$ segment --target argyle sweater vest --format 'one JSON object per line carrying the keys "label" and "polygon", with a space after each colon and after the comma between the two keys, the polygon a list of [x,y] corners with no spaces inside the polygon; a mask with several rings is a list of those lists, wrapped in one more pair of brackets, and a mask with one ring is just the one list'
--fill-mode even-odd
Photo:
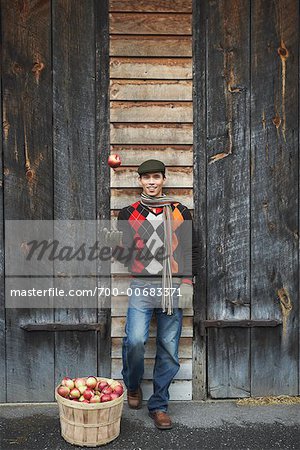
{"label": "argyle sweater vest", "polygon": [[[135,277],[141,277],[162,276],[164,248],[163,241],[164,236],[163,211],[163,207],[155,208],[155,212],[149,207],[144,205],[138,201],[120,210],[117,223],[118,230],[123,232],[122,245],[115,248],[114,257],[128,268],[129,272]],[[173,276],[182,278],[182,281],[192,283],[192,277],[198,273],[199,253],[191,214],[187,207],[178,202],[171,204],[174,228],[172,234],[172,253],[171,264]]]}

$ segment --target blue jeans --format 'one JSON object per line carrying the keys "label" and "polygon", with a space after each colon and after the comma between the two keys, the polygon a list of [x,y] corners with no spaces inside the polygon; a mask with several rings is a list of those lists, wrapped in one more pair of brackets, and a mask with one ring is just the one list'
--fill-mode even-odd
{"label": "blue jeans", "polygon": [[[130,286],[133,294],[129,296],[125,334],[122,344],[122,355],[123,365],[122,374],[124,382],[128,390],[136,390],[141,383],[144,372],[144,361],[145,345],[149,336],[149,327],[153,312],[155,312],[157,321],[156,352],[155,362],[153,372],[153,393],[149,399],[147,405],[149,411],[161,410],[166,412],[168,408],[169,392],[169,387],[174,377],[177,373],[180,367],[178,355],[179,342],[182,328],[182,309],[174,307],[172,315],[167,315],[160,306],[162,297],[158,294],[157,287],[162,287],[148,281],[143,281],[135,278],[131,281]],[[173,297],[174,305],[177,297],[177,291],[176,290]],[[150,288],[157,289],[151,291],[156,295],[150,295]],[[174,288],[178,288],[179,284],[172,283]],[[142,293],[145,288],[149,291],[147,296],[147,292]]]}

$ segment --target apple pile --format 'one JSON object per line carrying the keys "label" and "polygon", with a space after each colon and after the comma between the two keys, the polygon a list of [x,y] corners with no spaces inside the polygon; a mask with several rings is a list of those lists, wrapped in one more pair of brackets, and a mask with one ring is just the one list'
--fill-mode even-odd
{"label": "apple pile", "polygon": [[74,378],[64,377],[60,385],[57,390],[58,394],[65,398],[73,401],[77,401],[85,403],[94,403],[107,402],[116,399],[122,395],[124,390],[122,384],[114,382],[114,388],[105,380],[98,379],[93,376],[82,378]]}

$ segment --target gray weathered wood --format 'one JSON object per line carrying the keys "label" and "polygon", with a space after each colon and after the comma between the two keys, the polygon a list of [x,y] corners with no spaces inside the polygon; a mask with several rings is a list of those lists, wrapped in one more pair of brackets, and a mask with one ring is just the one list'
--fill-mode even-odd
{"label": "gray weathered wood", "polygon": [[[180,368],[174,378],[176,380],[185,380],[192,379],[192,360],[185,358],[186,359],[179,358]],[[155,359],[153,358],[145,358],[144,363],[144,374],[143,379],[153,379],[153,370]],[[122,366],[122,359],[118,358],[112,358],[112,372],[111,377],[116,379],[120,379],[122,375],[121,376]]]}
{"label": "gray weathered wood", "polygon": [[[51,220],[53,216],[52,135],[51,48],[51,6],[49,1],[42,4],[36,0],[24,4],[2,1],[1,5],[2,13],[2,102],[4,130],[3,138],[4,194],[5,219],[10,220]],[[54,385],[54,336],[50,336],[42,331],[34,335],[26,332],[20,328],[20,323],[27,321],[41,322],[53,320],[53,310],[40,308],[31,309],[6,309],[6,344],[7,402],[36,401],[49,401],[53,399]],[[51,287],[51,283],[46,282],[47,287]]]}
{"label": "gray weathered wood", "polygon": [[[111,334],[112,337],[123,337],[124,333],[126,318],[124,317],[112,317],[111,325],[112,329]],[[193,337],[193,318],[188,316],[183,317],[182,330],[181,337]],[[156,319],[153,315],[150,325],[149,330],[149,336],[151,337],[156,336]]]}
{"label": "gray weathered wood", "polygon": [[[192,337],[181,337],[180,340],[178,353],[180,358],[192,358]],[[156,351],[156,338],[150,336],[145,346],[145,358],[151,358],[155,357]],[[120,358],[122,355],[122,338],[112,338],[112,352],[111,354],[112,358]]]}
{"label": "gray weathered wood", "polygon": [[[54,133],[54,219],[87,220],[96,218],[95,174],[95,85],[92,81],[95,75],[94,0],[88,0],[83,3],[75,3],[71,0],[53,0],[53,75],[54,103],[53,129]],[[78,377],[82,366],[87,373],[95,374],[97,370],[97,336],[93,331],[81,334],[77,331],[55,332],[55,380],[56,384],[64,376]],[[93,308],[83,308],[60,309],[55,311],[55,322],[80,323],[97,322],[97,310]],[[68,286],[72,287],[72,279]]]}
{"label": "gray weathered wood", "polygon": [[[179,401],[180,400],[186,400],[184,401],[192,400],[192,380],[175,380],[170,384],[169,391],[170,397],[170,401],[175,400]],[[153,380],[142,380],[141,386],[143,393],[143,400],[148,400],[153,392]],[[127,394],[125,394],[124,403],[127,399]],[[123,382],[123,379],[117,379],[117,381]]]}
{"label": "gray weathered wood", "polygon": [[[109,34],[108,11],[108,0],[102,0],[95,3],[96,7],[95,11],[96,23],[96,87],[96,139],[95,143],[96,147],[97,162],[96,169],[96,210],[97,220],[110,221],[110,169],[107,163],[107,159],[110,152],[110,143],[109,138],[110,134],[109,111]],[[98,340],[98,357],[97,361],[98,373],[102,376],[110,377],[111,371],[111,317],[109,308],[103,308],[101,304],[101,298],[99,298],[98,315],[98,321],[104,321],[106,328],[106,332],[102,337],[99,333]],[[99,283],[98,287],[103,287],[110,288],[110,279],[101,276],[102,270],[101,262],[97,266],[97,272],[99,275]]]}
{"label": "gray weathered wood", "polygon": [[288,0],[283,3],[267,3],[261,0],[253,0],[251,11],[252,34],[251,53],[251,178],[251,292],[251,318],[274,318],[283,320],[283,326],[272,329],[251,329],[251,392],[253,396],[286,394],[291,395],[299,394],[297,379],[299,367],[299,207],[299,135],[298,131],[299,97],[298,85],[299,81],[299,10],[297,2]]}
{"label": "gray weathered wood", "polygon": [[[4,243],[4,235],[3,226],[1,226],[0,231],[0,384],[2,387],[0,394],[0,402],[5,402],[6,400],[7,387],[6,384],[6,359],[5,355],[6,351],[5,347],[6,345],[5,320],[5,275],[4,268],[5,270],[4,262],[5,264]],[[3,186],[3,157],[2,138],[0,144],[0,174],[1,179],[0,184],[0,218],[2,225],[4,220]],[[2,115],[2,106],[0,112],[0,128],[1,136],[5,137],[4,132],[6,129],[7,123],[4,123]],[[2,100],[2,87],[0,83],[0,97]],[[2,60],[1,62],[1,74],[2,72]],[[1,37],[1,48],[2,46],[2,35]],[[0,6],[1,9],[1,3]]]}
{"label": "gray weathered wood", "polygon": [[[207,45],[207,97],[212,99],[208,106],[207,135],[208,169],[207,182],[209,186],[207,198],[207,238],[209,243],[207,264],[209,288],[207,302],[208,306],[207,319],[250,319],[250,288],[249,279],[250,261],[249,248],[250,182],[249,178],[250,160],[248,149],[250,144],[249,133],[249,72],[250,6],[248,2],[237,3],[232,0],[219,2],[217,10],[211,3],[207,2],[208,29],[217,31],[209,34]],[[250,331],[239,328],[208,330],[208,387],[210,395],[215,398],[224,398],[249,396],[250,388],[249,364],[250,358]]]}
{"label": "gray weathered wood", "polygon": [[201,336],[200,327],[200,321],[206,319],[207,285],[207,259],[206,255],[207,239],[207,230],[206,225],[207,215],[206,194],[207,190],[206,177],[207,143],[207,109],[206,94],[207,90],[206,69],[206,49],[208,36],[208,32],[206,24],[206,2],[201,3],[196,0],[193,0],[193,59],[194,69],[193,92],[194,124],[194,151],[193,155],[194,163],[194,206],[193,217],[196,234],[196,238],[198,242],[200,255],[200,263],[195,281],[194,296],[194,315],[193,326],[194,330],[193,343],[193,378],[192,383],[193,399],[198,400],[205,400],[207,397],[207,342],[206,337]]}

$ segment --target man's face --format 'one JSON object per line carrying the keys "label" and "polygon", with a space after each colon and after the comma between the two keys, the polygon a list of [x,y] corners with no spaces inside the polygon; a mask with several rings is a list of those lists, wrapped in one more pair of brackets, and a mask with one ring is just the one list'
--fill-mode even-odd
{"label": "man's face", "polygon": [[155,172],[151,173],[147,173],[143,174],[139,177],[139,183],[140,185],[143,189],[143,193],[147,194],[154,197],[163,195],[162,194],[162,190],[164,183],[165,185],[166,178],[164,178],[162,173],[160,172]]}

